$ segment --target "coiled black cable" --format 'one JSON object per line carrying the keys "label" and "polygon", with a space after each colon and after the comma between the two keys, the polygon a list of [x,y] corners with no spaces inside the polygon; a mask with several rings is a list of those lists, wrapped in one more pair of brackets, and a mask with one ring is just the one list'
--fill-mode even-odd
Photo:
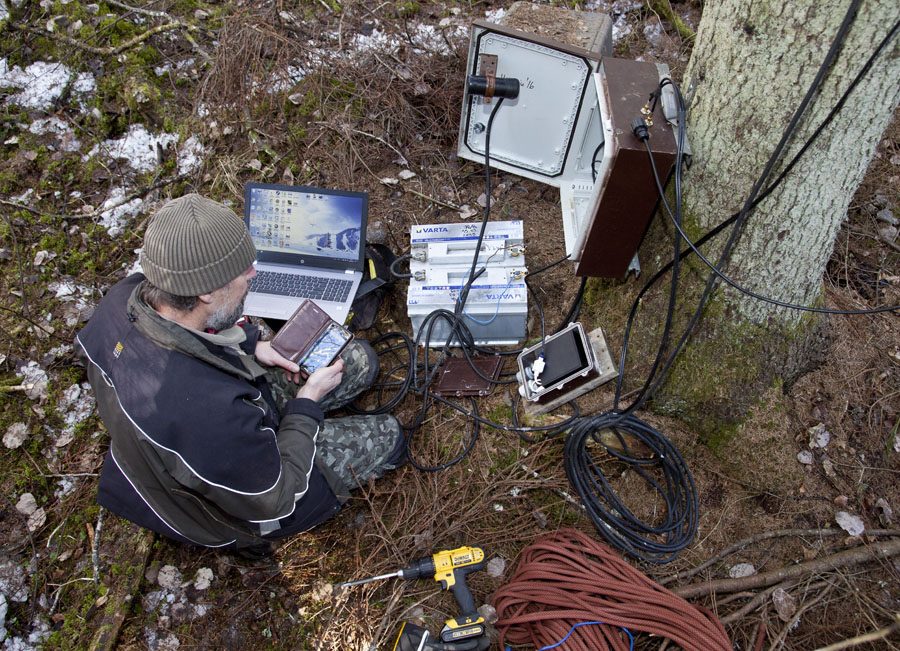
{"label": "coiled black cable", "polygon": [[[567,476],[571,484],[581,497],[587,513],[601,535],[613,546],[632,556],[648,562],[662,564],[670,561],[692,541],[696,532],[698,515],[696,490],[690,470],[677,448],[661,433],[631,414],[604,412],[594,416],[583,418],[571,428],[565,444],[564,463]],[[606,453],[638,473],[664,503],[663,520],[657,524],[648,524],[636,515],[618,498],[600,467],[600,461],[589,451],[590,442],[600,445]],[[616,439],[622,450],[604,444],[599,434],[608,430]],[[635,439],[649,449],[649,456],[640,456],[628,439]],[[655,469],[663,478],[662,484],[649,471]]]}

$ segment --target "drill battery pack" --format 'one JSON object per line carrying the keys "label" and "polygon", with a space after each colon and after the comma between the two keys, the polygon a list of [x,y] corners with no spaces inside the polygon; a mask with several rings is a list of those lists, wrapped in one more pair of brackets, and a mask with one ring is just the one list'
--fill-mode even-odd
{"label": "drill battery pack", "polygon": [[392,651],[485,651],[490,645],[490,639],[485,635],[454,642],[442,642],[439,637],[431,637],[428,630],[405,621],[400,624],[397,637],[391,650]]}

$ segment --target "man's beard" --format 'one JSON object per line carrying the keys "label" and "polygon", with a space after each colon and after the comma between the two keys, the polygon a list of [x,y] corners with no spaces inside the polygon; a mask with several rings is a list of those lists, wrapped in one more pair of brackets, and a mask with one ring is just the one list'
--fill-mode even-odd
{"label": "man's beard", "polygon": [[206,328],[217,332],[232,327],[243,314],[245,300],[249,291],[249,287],[239,302],[231,308],[225,303],[208,317],[205,324]]}

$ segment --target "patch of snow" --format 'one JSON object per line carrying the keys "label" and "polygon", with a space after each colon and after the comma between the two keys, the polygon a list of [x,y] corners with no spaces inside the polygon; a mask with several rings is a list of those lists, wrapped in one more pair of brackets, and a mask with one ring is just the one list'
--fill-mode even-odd
{"label": "patch of snow", "polygon": [[177,61],[174,65],[171,63],[167,63],[161,66],[156,66],[153,70],[156,76],[163,76],[172,71],[181,72],[185,70],[190,70],[195,64],[195,58],[188,58]]}
{"label": "patch of snow", "polygon": [[54,492],[54,496],[57,500],[73,493],[78,486],[78,482],[77,478],[71,477],[62,477],[57,482],[58,487]]}
{"label": "patch of snow", "polygon": [[157,147],[165,148],[179,140],[178,135],[165,133],[153,135],[141,124],[132,124],[122,138],[107,140],[100,145],[95,145],[83,159],[85,162],[101,153],[110,158],[127,160],[133,169],[139,172],[150,172],[158,166]]}
{"label": "patch of snow", "polygon": [[655,47],[659,46],[660,38],[663,32],[661,24],[657,21],[653,21],[646,25],[643,30],[644,36],[651,45]]}
{"label": "patch of snow", "polygon": [[43,643],[51,634],[50,626],[43,617],[38,615],[32,623],[32,631],[25,637],[15,637],[6,639],[3,644],[3,651],[36,651],[42,647]]}
{"label": "patch of snow", "polygon": [[142,248],[134,249],[135,257],[133,264],[126,270],[126,276],[132,275],[136,273],[144,273],[141,264],[141,260]]}
{"label": "patch of snow", "polygon": [[206,149],[199,140],[195,136],[191,136],[180,147],[178,153],[178,170],[179,174],[186,174],[195,171],[200,165],[206,153]]}
{"label": "patch of snow", "polygon": [[57,409],[57,413],[62,417],[64,425],[60,436],[55,443],[59,448],[74,440],[76,427],[92,415],[95,404],[95,400],[88,384],[81,385],[73,384],[64,392]]}
{"label": "patch of snow", "polygon": [[47,354],[52,360],[56,360],[61,358],[65,356],[72,351],[73,347],[68,344],[63,344],[49,350]]}
{"label": "patch of snow", "polygon": [[16,203],[23,204],[27,203],[30,199],[34,192],[33,188],[28,188],[30,189],[25,190],[22,194],[10,197],[10,200]]}
{"label": "patch of snow", "polygon": [[68,124],[56,117],[43,119],[38,119],[34,121],[29,125],[28,130],[35,135],[41,135],[52,134],[60,136],[59,141],[61,151],[71,152],[80,151],[82,144],[76,137],[75,132]]}
{"label": "patch of snow", "polygon": [[115,237],[122,233],[122,228],[129,218],[133,217],[140,212],[143,207],[143,201],[140,197],[124,203],[125,190],[119,187],[112,190],[109,197],[101,207],[99,223],[107,229],[110,236]]}
{"label": "patch of snow", "polygon": [[612,33],[613,42],[616,44],[631,34],[632,30],[632,27],[628,21],[627,16],[623,15],[618,16],[613,24]]}
{"label": "patch of snow", "polygon": [[638,0],[616,0],[610,4],[607,4],[605,11],[613,21],[612,34],[613,42],[617,43],[631,34],[633,29],[628,13],[641,10],[643,3]]}
{"label": "patch of snow", "polygon": [[209,588],[214,577],[212,570],[204,567],[198,570],[195,576],[194,585],[197,590],[205,590]]}
{"label": "patch of snow", "polygon": [[468,33],[465,26],[459,25],[454,28],[443,31],[429,24],[418,23],[409,26],[409,39],[384,32],[376,27],[369,36],[357,34],[350,44],[351,49],[361,52],[376,51],[384,51],[393,52],[402,45],[412,45],[413,51],[420,54],[428,52],[443,55],[450,54],[451,50],[447,43],[447,38],[462,37]]}
{"label": "patch of snow", "polygon": [[48,284],[48,290],[55,292],[55,296],[59,298],[63,297],[74,296],[76,291],[76,285],[72,282],[61,282],[55,283],[56,282]]}
{"label": "patch of snow", "polygon": [[[49,289],[56,292],[56,296],[63,305],[63,316],[67,325],[72,326],[87,319],[93,313],[94,305],[94,290],[89,287],[79,285],[69,282],[61,282],[48,284]],[[62,356],[71,350],[71,345],[66,351],[62,346],[49,351],[57,358]]]}
{"label": "patch of snow", "polygon": [[25,395],[32,400],[45,400],[47,395],[48,374],[34,360],[22,365],[17,368],[17,374],[22,375],[24,384],[33,384],[32,388],[25,390]]}
{"label": "patch of snow", "polygon": [[170,633],[166,633],[164,637],[160,638],[159,632],[156,628],[146,627],[145,634],[148,648],[152,651],[174,651],[180,647],[180,642],[174,634]]}
{"label": "patch of snow", "polygon": [[0,592],[6,595],[10,601],[19,602],[27,602],[29,593],[28,587],[26,583],[27,579],[26,569],[15,563],[9,560],[2,560],[0,563]]}
{"label": "patch of snow", "polygon": [[174,594],[165,590],[158,590],[145,594],[143,600],[143,606],[145,611],[149,612],[161,607],[165,604],[173,602],[175,598]]}
{"label": "patch of snow", "polygon": [[[6,57],[0,59],[0,86],[19,88],[20,92],[9,95],[5,103],[18,105],[24,108],[46,110],[59,98],[74,73],[62,63],[36,62],[23,69],[17,66],[9,67]],[[94,77],[88,73],[82,72],[77,74],[71,88],[74,93],[88,93],[95,90],[96,84]]]}
{"label": "patch of snow", "polygon": [[8,603],[5,595],[0,591],[0,640],[5,639],[7,635],[7,631],[5,628],[5,623],[6,617],[8,610]]}
{"label": "patch of snow", "polygon": [[499,24],[504,16],[505,16],[506,10],[502,8],[497,8],[499,9],[489,10],[484,13],[486,21],[496,24]]}

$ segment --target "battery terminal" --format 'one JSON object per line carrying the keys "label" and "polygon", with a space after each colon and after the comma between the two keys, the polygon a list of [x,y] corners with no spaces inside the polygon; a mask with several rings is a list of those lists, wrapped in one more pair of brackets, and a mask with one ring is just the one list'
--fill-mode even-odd
{"label": "battery terminal", "polygon": [[411,258],[418,261],[423,262],[427,261],[427,251],[424,249],[420,249],[416,250],[411,250]]}
{"label": "battery terminal", "polygon": [[509,272],[509,278],[511,281],[523,279],[526,274],[526,270],[520,269],[516,269]]}
{"label": "battery terminal", "polygon": [[413,276],[416,281],[425,281],[426,279],[426,274],[425,270],[418,270],[414,272]]}

